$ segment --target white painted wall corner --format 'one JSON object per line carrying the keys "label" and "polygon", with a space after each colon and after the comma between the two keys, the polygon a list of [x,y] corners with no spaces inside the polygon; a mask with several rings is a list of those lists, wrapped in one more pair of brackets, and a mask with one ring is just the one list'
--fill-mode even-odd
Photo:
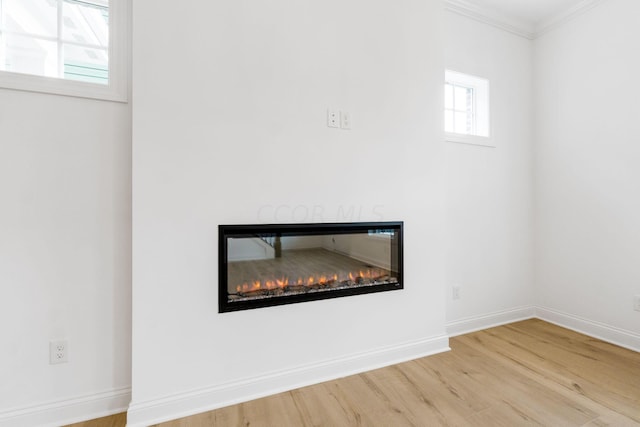
{"label": "white painted wall corner", "polygon": [[623,329],[614,327],[566,313],[552,309],[543,307],[536,307],[535,311],[536,317],[547,322],[593,337],[612,344],[638,352],[640,352],[640,334]]}
{"label": "white painted wall corner", "polygon": [[483,315],[470,317],[446,323],[446,330],[448,335],[452,337],[507,324],[519,321],[530,319],[535,317],[535,308],[531,305],[517,308],[495,312]]}

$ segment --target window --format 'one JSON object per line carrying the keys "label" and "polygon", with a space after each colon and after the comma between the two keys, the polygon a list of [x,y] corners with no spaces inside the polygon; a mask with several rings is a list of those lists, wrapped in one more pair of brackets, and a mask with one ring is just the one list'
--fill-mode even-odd
{"label": "window", "polygon": [[472,87],[468,87],[455,83],[446,82],[445,85],[445,131],[451,133],[466,134],[470,135],[475,133],[475,115],[474,90]]}
{"label": "window", "polygon": [[491,145],[489,137],[489,81],[482,78],[447,70],[445,74],[444,96],[445,100],[445,129],[447,141],[469,143],[484,145]]}
{"label": "window", "polygon": [[376,229],[372,230],[368,230],[368,235],[371,236],[383,237],[387,238],[392,236],[395,234],[395,230],[389,229],[391,230],[383,229]]}
{"label": "window", "polygon": [[0,86],[16,89],[32,90],[78,96],[126,101],[126,74],[124,70],[126,30],[123,8],[126,0],[0,0]]}

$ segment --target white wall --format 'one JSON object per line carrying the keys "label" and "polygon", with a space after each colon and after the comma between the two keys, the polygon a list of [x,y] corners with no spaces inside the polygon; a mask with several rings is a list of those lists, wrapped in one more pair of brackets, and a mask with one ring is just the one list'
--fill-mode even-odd
{"label": "white wall", "polygon": [[637,82],[640,71],[640,29],[638,22],[640,3],[636,0],[609,0],[560,28],[545,35],[535,42],[536,86],[536,155],[535,160],[536,182],[536,286],[539,305],[575,317],[634,333],[638,343],[640,330],[640,313],[633,311],[633,295],[640,295],[640,155],[640,132],[637,127],[640,116],[640,87]]}
{"label": "white wall", "polygon": [[318,248],[323,246],[323,236],[286,236],[281,238],[281,248],[284,250],[288,250],[307,249]]}
{"label": "white wall", "polygon": [[[179,416],[418,355],[446,348],[444,303],[442,89],[442,4],[435,0],[301,2],[296,0],[214,2],[198,0],[182,1],[179,8],[168,2],[137,0],[134,13],[133,254],[133,400],[128,419],[133,426]],[[310,218],[284,216],[278,206],[303,206],[307,212],[322,212],[324,221],[345,220],[344,212],[351,212],[351,221],[405,220],[405,290],[224,314],[217,314],[217,225],[221,223],[308,222]],[[354,128],[349,131],[326,128],[326,109],[330,107],[351,112]],[[276,221],[264,212],[280,212]]]}
{"label": "white wall", "polygon": [[228,240],[227,257],[228,261],[261,260],[267,259],[271,259],[275,257],[275,249],[261,239],[259,238],[229,238]]}
{"label": "white wall", "polygon": [[[532,59],[531,42],[523,38],[451,12],[445,12],[445,64],[448,69],[486,78],[490,81],[491,133],[495,148],[446,142],[447,252],[447,320],[450,332],[486,326],[479,318],[507,311],[514,316],[521,315],[520,309],[533,303],[533,256],[532,167]],[[460,299],[453,300],[452,286],[460,286]]]}
{"label": "white wall", "polygon": [[[130,220],[131,140],[130,107],[124,104],[0,89],[0,324],[3,348],[0,352],[0,426],[63,424],[76,418],[91,418],[111,409],[124,409],[129,397],[130,374],[131,232]],[[69,363],[49,366],[49,341],[62,339],[69,342]]]}

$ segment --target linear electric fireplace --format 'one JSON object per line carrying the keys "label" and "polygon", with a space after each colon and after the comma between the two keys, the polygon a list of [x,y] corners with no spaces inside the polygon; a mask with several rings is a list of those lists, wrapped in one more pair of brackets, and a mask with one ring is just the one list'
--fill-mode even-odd
{"label": "linear electric fireplace", "polygon": [[272,224],[268,225],[219,225],[219,313],[332,298],[402,289],[403,243],[403,222],[371,222],[361,223]]}

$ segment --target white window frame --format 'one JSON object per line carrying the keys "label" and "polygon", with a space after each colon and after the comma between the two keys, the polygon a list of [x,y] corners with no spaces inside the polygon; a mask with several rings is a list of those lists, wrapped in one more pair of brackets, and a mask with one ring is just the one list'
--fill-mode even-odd
{"label": "white window frame", "polygon": [[109,83],[106,85],[60,78],[32,75],[0,70],[0,88],[28,91],[120,102],[128,102],[128,65],[129,57],[130,21],[131,10],[129,0],[109,0]]}
{"label": "white window frame", "polygon": [[445,84],[450,84],[473,89],[474,96],[473,97],[474,107],[473,105],[474,134],[464,134],[445,132],[445,141],[451,142],[484,146],[491,147],[495,147],[494,140],[491,135],[490,94],[490,85],[488,79],[450,70],[445,70]]}

